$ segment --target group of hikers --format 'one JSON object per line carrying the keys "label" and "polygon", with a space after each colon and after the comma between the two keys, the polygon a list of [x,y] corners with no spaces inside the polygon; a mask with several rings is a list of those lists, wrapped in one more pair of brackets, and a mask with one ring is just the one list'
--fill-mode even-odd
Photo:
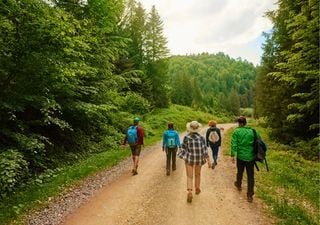
{"label": "group of hikers", "polygon": [[[174,129],[174,123],[170,122],[168,124],[167,130],[164,131],[162,149],[166,154],[166,175],[170,177],[170,172],[176,170],[176,156],[184,160],[185,164],[187,180],[187,202],[191,203],[193,198],[193,187],[195,187],[195,194],[199,195],[201,191],[200,187],[201,167],[207,163],[208,167],[214,169],[218,164],[218,155],[221,144],[221,131],[224,128],[218,129],[216,121],[210,119],[205,137],[201,135],[202,126],[198,121],[193,121],[186,124],[187,132],[181,144],[178,132]],[[237,169],[236,180],[234,184],[238,191],[241,191],[242,180],[244,171],[246,168],[247,178],[247,201],[252,203],[254,192],[254,164],[255,166],[254,145],[255,135],[260,136],[256,131],[252,132],[253,129],[248,126],[246,126],[247,122],[245,117],[242,116],[237,119],[238,126],[231,135],[231,161],[236,164]],[[135,117],[133,121],[133,125],[129,127],[126,135],[122,144],[123,149],[128,142],[131,149],[133,164],[132,175],[137,175],[139,159],[141,148],[144,144],[144,139],[143,130],[139,123],[139,118]],[[212,163],[209,156],[208,151],[209,146],[212,151]]]}

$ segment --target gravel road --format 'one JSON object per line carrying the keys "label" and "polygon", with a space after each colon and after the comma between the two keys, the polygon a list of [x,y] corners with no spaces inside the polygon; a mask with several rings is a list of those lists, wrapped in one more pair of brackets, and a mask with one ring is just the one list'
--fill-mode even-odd
{"label": "gravel road", "polygon": [[[79,186],[66,195],[59,198],[45,209],[31,216],[28,225],[35,225],[108,225],[194,225],[198,224],[207,225],[269,225],[275,222],[265,214],[265,205],[256,197],[252,203],[246,202],[246,180],[244,183],[242,192],[238,192],[233,185],[236,171],[235,166],[228,157],[221,153],[226,150],[221,146],[217,167],[213,170],[204,165],[202,168],[201,191],[200,195],[195,195],[191,204],[186,202],[186,176],[183,160],[177,158],[177,170],[167,177],[165,173],[165,155],[161,149],[161,142],[145,149],[141,156],[138,176],[131,176],[131,159],[128,159],[111,169],[98,174],[86,180]],[[223,127],[225,131],[236,124],[222,124],[217,127]]]}

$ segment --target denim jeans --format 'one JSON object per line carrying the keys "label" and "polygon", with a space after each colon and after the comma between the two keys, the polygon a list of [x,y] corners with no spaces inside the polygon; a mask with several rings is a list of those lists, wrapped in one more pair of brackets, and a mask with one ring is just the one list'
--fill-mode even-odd
{"label": "denim jeans", "polygon": [[247,196],[250,197],[254,195],[254,161],[244,161],[237,158],[237,178],[236,183],[237,181],[237,186],[241,187],[244,170],[245,169],[246,169],[248,185],[247,183],[248,190],[247,188]]}
{"label": "denim jeans", "polygon": [[214,161],[216,162],[218,157],[219,147],[218,145],[211,145],[210,143],[210,147],[212,151],[212,156]]}

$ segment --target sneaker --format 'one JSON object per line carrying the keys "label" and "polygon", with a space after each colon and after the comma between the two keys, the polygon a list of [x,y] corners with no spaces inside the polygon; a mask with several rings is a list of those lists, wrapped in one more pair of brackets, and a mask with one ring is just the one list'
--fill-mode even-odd
{"label": "sneaker", "polygon": [[195,194],[198,194],[196,195],[200,194],[201,191],[200,188],[196,188]]}
{"label": "sneaker", "polygon": [[247,199],[247,201],[251,203],[252,201],[253,203],[253,197],[252,196],[248,196]]}
{"label": "sneaker", "polygon": [[235,180],[234,184],[238,191],[241,191],[241,185],[240,187],[236,181]]}
{"label": "sneaker", "polygon": [[187,198],[187,202],[190,203],[192,202],[192,198],[193,198],[191,191],[189,194],[188,192]]}

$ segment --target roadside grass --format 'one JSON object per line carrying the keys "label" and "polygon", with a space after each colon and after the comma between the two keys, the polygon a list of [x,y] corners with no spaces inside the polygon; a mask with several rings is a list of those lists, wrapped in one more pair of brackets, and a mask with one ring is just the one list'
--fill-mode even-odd
{"label": "roadside grass", "polygon": [[[59,196],[63,195],[87,177],[109,168],[115,165],[126,158],[130,157],[131,153],[128,147],[124,150],[116,149],[90,155],[88,158],[79,160],[72,165],[66,165],[54,170],[49,170],[41,175],[25,184],[22,184],[20,188],[11,195],[1,200],[0,205],[0,224],[20,225],[26,223],[27,215],[34,213],[37,210],[46,207],[52,201]],[[209,120],[214,119],[221,123],[230,121],[229,117],[222,115],[214,116],[208,113],[198,112],[187,107],[177,105],[173,105],[167,109],[158,109],[146,115],[142,116],[141,124],[146,132],[145,145],[147,146],[161,140],[164,130],[167,129],[167,123],[170,121],[174,122],[176,129],[182,132],[186,130],[186,123],[193,120],[197,120],[205,126]]]}
{"label": "roadside grass", "polygon": [[173,122],[176,130],[180,132],[186,131],[186,123],[191,121],[196,120],[202,124],[203,126],[207,125],[209,120],[217,120],[218,123],[230,122],[232,119],[226,115],[220,114],[213,115],[208,113],[200,112],[184,106],[178,105],[172,105],[167,109],[157,109],[150,113],[144,116],[141,123],[144,128],[146,135],[146,143],[153,143],[162,139],[163,132],[167,129],[167,122]]}
{"label": "roadside grass", "polygon": [[[268,145],[267,158],[270,171],[267,172],[264,164],[257,163],[261,171],[255,173],[255,181],[256,195],[264,201],[268,206],[269,213],[277,217],[277,225],[313,225],[320,224],[319,189],[319,177],[320,167],[319,162],[309,161],[294,153],[293,148],[288,146],[278,144],[270,140],[268,137],[266,128],[256,127],[255,124],[249,124],[255,127],[267,144]],[[229,130],[226,134],[224,143],[226,152],[223,154],[230,155],[230,142],[231,134],[233,130]]]}
{"label": "roadside grass", "polygon": [[83,179],[98,172],[111,167],[130,155],[130,151],[120,150],[114,150],[110,151],[104,152],[92,156],[73,165],[64,167],[52,172],[43,180],[36,182],[32,182],[29,184],[23,185],[20,190],[17,190],[15,194],[2,200],[0,204],[0,224],[25,224],[26,215],[34,210],[47,206],[51,200],[58,196],[65,194],[69,189],[78,184]]}

